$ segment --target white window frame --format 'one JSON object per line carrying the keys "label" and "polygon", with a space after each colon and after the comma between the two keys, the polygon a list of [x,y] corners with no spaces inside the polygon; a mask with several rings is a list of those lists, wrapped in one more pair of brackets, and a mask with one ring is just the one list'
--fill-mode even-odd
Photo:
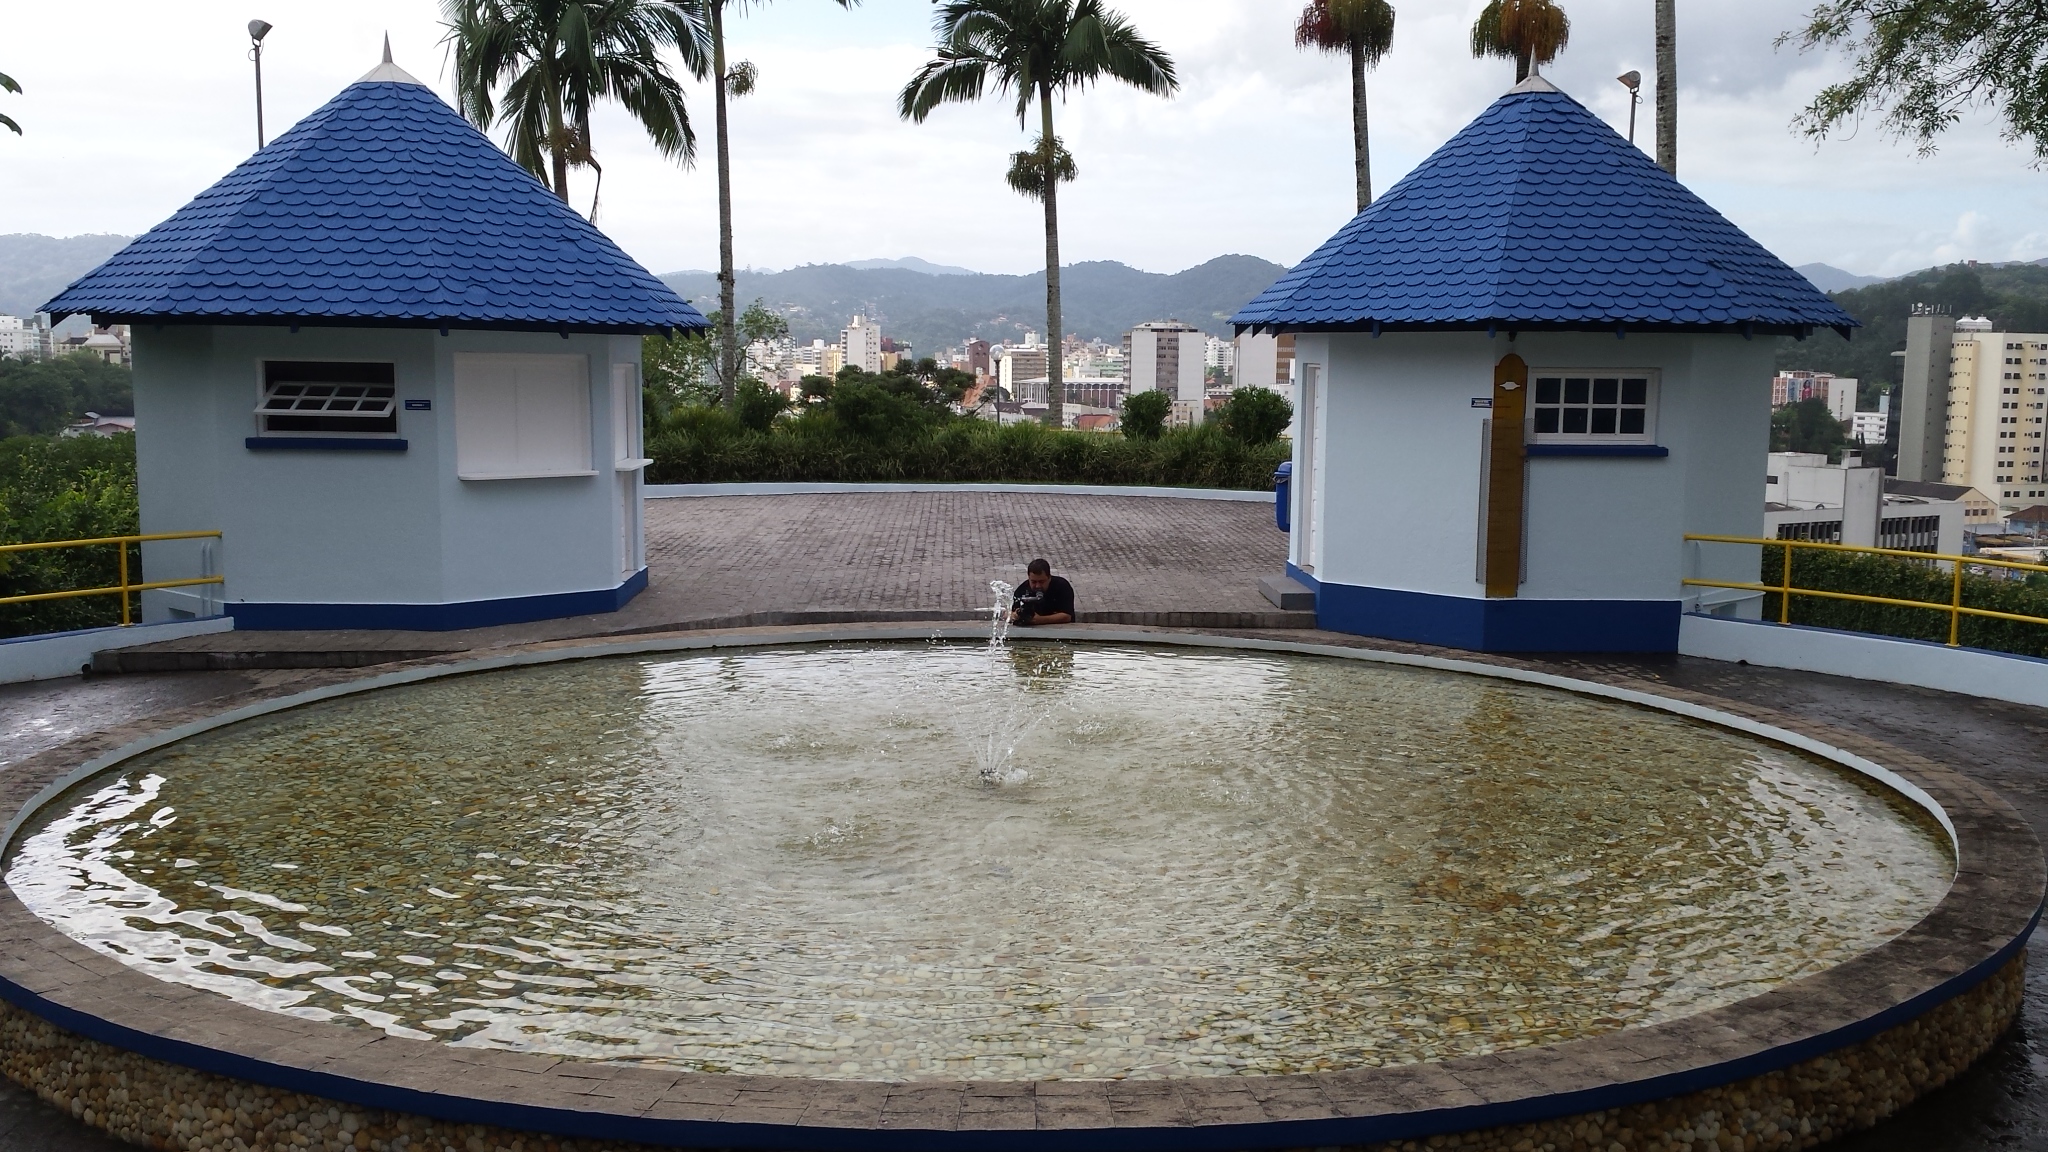
{"label": "white window frame", "polygon": [[[398,389],[395,361],[372,358],[262,358],[255,363],[257,403],[253,411],[258,437],[342,438],[391,439],[397,437]],[[274,389],[297,384],[312,384],[315,389],[331,388],[345,391],[354,388],[383,388],[382,384],[283,381],[274,387],[269,380],[271,364],[353,364],[389,366],[392,374],[391,393],[380,410],[367,414],[359,410],[344,412],[299,407],[307,399],[322,399],[318,397],[297,398],[292,408],[282,409],[271,406],[278,401]],[[295,415],[330,419],[390,422],[390,428],[271,429],[269,417]],[[361,397],[344,396],[342,402],[354,401],[359,407]]]}
{"label": "white window frame", "polygon": [[[1529,442],[1535,444],[1622,445],[1652,445],[1657,444],[1660,374],[1656,368],[1531,368],[1527,418]],[[1636,379],[1646,381],[1646,402],[1643,406],[1644,426],[1640,433],[1620,432],[1569,432],[1562,430],[1567,418],[1562,412],[1574,406],[1589,411],[1589,430],[1593,412],[1601,407],[1621,412],[1635,406],[1615,404],[1605,405],[1591,404],[1590,400],[1598,391],[1598,381],[1615,380],[1618,400],[1624,387],[1620,381]],[[1541,404],[1546,379],[1565,381],[1582,378],[1588,381],[1589,403],[1579,405]],[[1539,431],[1541,408],[1560,408],[1559,431]],[[1561,384],[1562,399],[1569,395],[1569,384]]]}
{"label": "white window frame", "polygon": [[[454,402],[457,477],[466,481],[584,477],[596,476],[592,445],[592,404],[589,357],[582,355],[483,353],[457,353],[454,358]],[[571,381],[557,387],[544,380],[521,382],[519,370],[545,367],[568,369]]]}
{"label": "white window frame", "polygon": [[652,460],[644,457],[640,365],[633,363],[622,363],[613,365],[611,406],[613,438],[614,470],[622,472],[636,471],[651,464]]}

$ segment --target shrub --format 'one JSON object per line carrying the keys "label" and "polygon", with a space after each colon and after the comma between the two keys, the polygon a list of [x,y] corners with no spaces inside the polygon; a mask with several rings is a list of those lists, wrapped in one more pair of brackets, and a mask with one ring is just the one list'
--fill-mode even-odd
{"label": "shrub", "polygon": [[1171,401],[1164,392],[1154,389],[1135,393],[1125,398],[1121,411],[1120,426],[1126,440],[1151,441],[1159,439],[1163,432],[1165,421],[1171,410]]}
{"label": "shrub", "polygon": [[[1928,609],[1793,595],[1790,616],[1791,623],[1947,643],[1951,618],[1944,609],[1953,597],[1953,572],[1935,563],[1807,548],[1794,548],[1792,581],[1795,588],[1873,595],[1936,605]],[[2037,575],[2018,581],[1970,573],[1966,565],[1963,581],[1963,606],[2048,618],[2048,577]],[[2048,658],[2048,625],[1963,616],[1958,639],[1966,646]],[[1776,584],[1783,580],[1784,549],[1767,545],[1763,550],[1761,583]],[[1781,596],[1767,593],[1764,611],[1767,620],[1779,620]]]}
{"label": "shrub", "polygon": [[1293,418],[1293,407],[1287,399],[1271,389],[1256,387],[1238,387],[1217,413],[1217,421],[1227,434],[1248,445],[1265,445],[1278,440]]}
{"label": "shrub", "polygon": [[732,415],[743,427],[756,432],[767,432],[778,416],[791,407],[790,399],[752,377],[741,380],[736,390]]}
{"label": "shrub", "polygon": [[[881,438],[860,433],[829,404],[776,424],[769,433],[754,432],[720,411],[682,410],[648,430],[647,445],[650,483],[817,482],[1015,482],[1182,486],[1270,490],[1272,472],[1290,451],[1283,445],[1248,446],[1210,425],[1170,431],[1151,441],[1047,428],[1031,422],[997,425],[985,421],[951,418],[897,431]],[[834,387],[835,400],[846,384]]]}
{"label": "shrub", "polygon": [[[132,435],[108,438],[84,437],[72,439],[21,437],[0,441],[0,543],[23,543],[135,534],[139,523]],[[0,554],[0,597],[106,586],[118,583],[119,555],[114,545],[85,548]],[[94,596],[0,606],[0,637],[113,625],[121,616],[118,596]],[[131,576],[141,572],[135,548],[130,547]]]}

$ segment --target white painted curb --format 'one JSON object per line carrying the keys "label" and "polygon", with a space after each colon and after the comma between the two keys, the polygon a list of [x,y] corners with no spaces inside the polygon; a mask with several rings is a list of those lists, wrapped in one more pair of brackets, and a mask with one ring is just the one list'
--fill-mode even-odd
{"label": "white painted curb", "polygon": [[1274,492],[1167,487],[976,483],[734,483],[726,484],[645,485],[643,492],[646,499],[663,499],[732,496],[769,496],[811,494],[907,493],[953,493],[966,492],[1039,495],[1120,496],[1263,503],[1270,504],[1274,499]]}
{"label": "white painted curb", "polygon": [[136,646],[166,640],[231,631],[233,627],[232,617],[217,617],[139,625],[126,628],[111,627],[0,640],[0,684],[77,676],[82,666],[90,663],[95,652]]}
{"label": "white painted curb", "polygon": [[1894,638],[1791,625],[1689,614],[1681,618],[1679,652],[1691,656],[1919,687],[2048,708],[2048,661],[2029,657]]}

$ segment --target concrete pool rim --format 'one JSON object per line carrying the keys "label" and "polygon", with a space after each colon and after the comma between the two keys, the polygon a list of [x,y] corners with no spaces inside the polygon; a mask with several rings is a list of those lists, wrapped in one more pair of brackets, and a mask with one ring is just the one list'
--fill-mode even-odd
{"label": "concrete pool rim", "polygon": [[[1875,950],[1748,1000],[1654,1026],[1454,1061],[1292,1076],[1189,1078],[1145,1081],[877,1082],[705,1074],[462,1049],[269,1013],[149,976],[69,939],[0,890],[0,998],[70,1032],[158,1061],[351,1105],[549,1135],[675,1146],[746,1148],[1245,1148],[1364,1143],[1488,1129],[1608,1110],[1735,1084],[1856,1045],[1969,992],[2016,958],[2038,918],[2048,878],[2033,831],[1994,793],[1937,764],[1856,736],[1755,709],[1728,707],[1496,663],[1297,641],[1079,626],[1048,631],[1041,639],[1305,654],[1486,676],[1652,708],[1808,752],[1879,781],[1930,812],[1949,834],[1958,872],[1948,894],[1922,921]],[[759,629],[541,645],[479,658],[436,661],[252,703],[165,728],[67,768],[60,750],[30,759],[0,802],[19,804],[1,847],[37,809],[74,784],[139,754],[216,727],[337,697],[444,677],[593,658],[847,642],[985,639],[985,628],[953,626]],[[892,1108],[891,1099],[924,1101],[923,1111]],[[952,1120],[918,1127],[918,1114]],[[961,1100],[989,1105],[969,1115]]]}

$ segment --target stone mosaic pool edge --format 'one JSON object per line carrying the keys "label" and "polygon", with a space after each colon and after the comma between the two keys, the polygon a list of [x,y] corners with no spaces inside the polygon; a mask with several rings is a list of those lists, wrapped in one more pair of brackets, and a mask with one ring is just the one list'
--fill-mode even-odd
{"label": "stone mosaic pool edge", "polygon": [[[130,1050],[129,1089],[104,1087],[146,1110],[136,1092],[168,1075],[231,1074],[331,1101],[334,1110],[387,1107],[435,1124],[495,1121],[526,1131],[526,1148],[539,1147],[535,1129],[596,1139],[598,1148],[637,1138],[666,1146],[887,1148],[1167,1147],[1234,1148],[1350,1144],[1534,1124],[1554,1132],[1580,1114],[1649,1107],[1658,1099],[1724,1093],[1880,1042],[1890,1054],[1867,1063],[1880,1080],[1917,1065],[1936,1070],[1890,1086],[1883,1114],[1952,1075],[1990,1044],[2016,1009],[2018,950],[2038,911],[2045,878],[2034,834],[1998,797],[1946,769],[1862,739],[1784,717],[1659,690],[1659,699],[1778,731],[1890,769],[1949,816],[1959,844],[1957,884],[1931,915],[1891,943],[1848,963],[1736,1005],[1653,1028],[1474,1060],[1311,1076],[1139,1082],[876,1084],[706,1076],[461,1050],[265,1014],[199,991],[161,983],[74,943],[0,894],[0,993],[57,1026],[31,1045],[15,1011],[6,1013],[0,1065],[38,1090],[83,1100],[72,1073],[102,1040]],[[469,669],[620,653],[817,641],[926,639],[934,629],[774,630],[595,646],[570,641],[480,661],[444,661],[365,679],[330,676],[321,697]],[[77,742],[26,762],[0,786],[0,803],[19,804],[41,785],[100,767],[150,732],[131,730]],[[1387,660],[1388,654],[1319,645],[1090,629],[1066,638],[1215,645]],[[1828,1116],[1886,1086],[1836,1075],[1833,1089],[1801,1088],[1809,1132],[1842,1131]],[[1500,675],[1501,667],[1398,655],[1389,661]],[[1956,1005],[1977,1005],[1965,1035],[1938,1021]],[[1624,1148],[1663,1146],[1688,1126],[1621,1142]],[[153,726],[159,744],[190,717],[168,716]],[[153,1136],[172,1147],[212,1147],[164,1131]],[[252,1147],[265,1140],[253,1115],[241,1138]],[[1586,684],[1597,695],[1625,699],[1632,689]],[[1572,687],[1526,669],[1507,678]],[[388,1147],[438,1147],[422,1127],[415,1142]],[[288,704],[275,699],[250,702],[263,712]]]}

